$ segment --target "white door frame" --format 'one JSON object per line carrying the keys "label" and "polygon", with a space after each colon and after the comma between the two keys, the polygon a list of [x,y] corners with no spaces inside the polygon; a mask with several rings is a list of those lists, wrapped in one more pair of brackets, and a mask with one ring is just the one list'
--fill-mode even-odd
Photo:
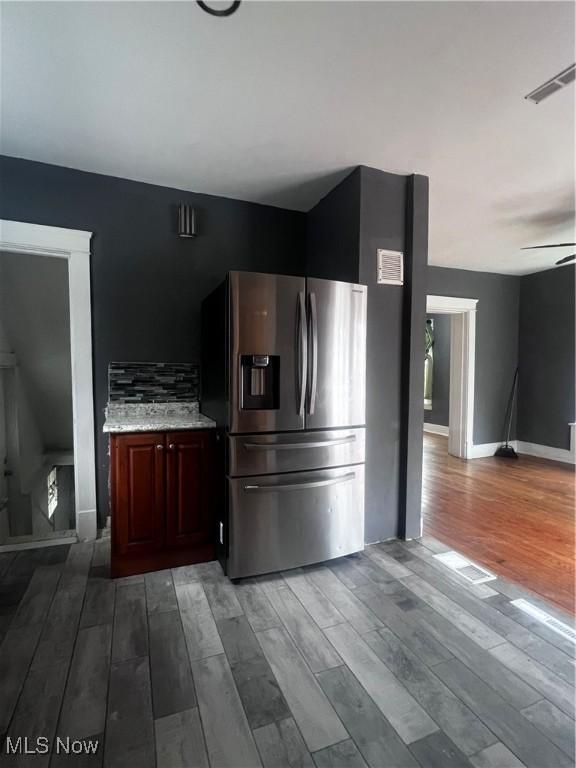
{"label": "white door frame", "polygon": [[461,458],[471,458],[473,445],[475,355],[477,299],[427,295],[427,313],[451,314],[449,419],[448,453]]}
{"label": "white door frame", "polygon": [[0,220],[0,250],[13,253],[32,254],[66,259],[68,263],[73,419],[74,463],[76,514],[76,529],[79,540],[93,540],[97,535],[94,418],[90,273],[90,248],[91,232],[5,220]]}

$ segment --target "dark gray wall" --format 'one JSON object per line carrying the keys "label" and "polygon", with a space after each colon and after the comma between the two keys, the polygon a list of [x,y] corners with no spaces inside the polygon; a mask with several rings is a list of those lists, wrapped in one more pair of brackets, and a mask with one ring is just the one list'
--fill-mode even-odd
{"label": "dark gray wall", "polygon": [[520,360],[518,414],[518,440],[565,449],[569,449],[569,423],[575,422],[575,288],[576,266],[571,265],[521,277],[520,284],[520,333],[519,356]]}
{"label": "dark gray wall", "polygon": [[421,531],[423,438],[422,387],[424,368],[425,337],[422,331],[425,323],[428,250],[429,182],[427,177],[415,174],[407,178],[406,199],[406,224],[404,258],[404,280],[402,326],[402,366],[401,385],[402,397],[400,447],[400,495],[398,535],[407,539],[420,537]]}
{"label": "dark gray wall", "polygon": [[449,395],[450,373],[450,326],[451,322],[450,315],[442,314],[428,314],[427,318],[433,319],[434,325],[433,370],[432,399],[432,410],[424,410],[424,422],[449,427]]}
{"label": "dark gray wall", "polygon": [[[107,395],[107,369],[109,361],[189,361],[199,359],[200,301],[219,283],[230,268],[301,275],[306,270],[305,247],[307,243],[309,275],[364,282],[369,285],[368,336],[367,463],[366,540],[385,539],[405,532],[405,511],[409,508],[413,528],[420,514],[423,339],[420,329],[425,316],[428,199],[427,178],[400,176],[362,167],[356,170],[307,216],[300,213],[170,189],[9,158],[0,158],[0,218],[94,231],[91,268],[99,512],[101,521],[108,510],[108,444],[101,431]],[[405,287],[375,285],[377,247],[405,250]],[[199,238],[180,241],[175,233],[176,205],[181,201],[194,205],[199,210]]]}
{"label": "dark gray wall", "polygon": [[[478,299],[476,325],[475,405],[474,410],[474,444],[497,442],[503,439],[505,413],[515,370],[518,363],[518,342],[520,277],[481,272],[435,267],[429,266],[427,294]],[[511,438],[516,437],[514,424]]]}
{"label": "dark gray wall", "polygon": [[[101,522],[108,510],[108,441],[102,433],[103,413],[107,398],[107,368],[110,361],[186,362],[200,359],[200,300],[220,283],[229,269],[298,274],[304,274],[305,214],[166,188],[11,158],[1,157],[0,162],[0,218],[93,231],[91,263],[95,409],[98,473],[98,505]],[[198,208],[199,236],[193,240],[180,240],[175,233],[177,205],[181,201]]]}
{"label": "dark gray wall", "polygon": [[[411,343],[409,312],[425,313],[425,289],[426,237],[428,213],[427,183],[424,192],[409,198],[417,202],[408,206],[408,192],[412,177],[391,174],[360,166],[346,178],[309,213],[307,236],[307,273],[312,276],[361,282],[368,286],[367,359],[366,510],[366,541],[376,541],[396,536],[400,530],[406,505],[406,478],[410,476],[410,486],[418,491],[418,498],[410,502],[420,515],[421,458],[408,458],[408,446],[418,442],[421,451],[422,398],[421,385],[417,399],[412,396],[412,357],[416,363],[415,379],[421,382],[423,366],[423,333],[420,351]],[[407,251],[405,266],[405,287],[376,284],[376,248]],[[416,412],[416,439],[403,442],[401,438],[408,433],[409,419]],[[412,280],[412,240],[417,254],[417,280]],[[412,213],[421,224],[414,231]],[[407,236],[407,221],[410,221],[410,245]],[[415,303],[410,302],[414,292]]]}
{"label": "dark gray wall", "polygon": [[306,245],[308,274],[315,277],[353,282],[359,282],[359,270],[358,251],[360,239],[360,215],[361,169],[357,167],[307,214],[307,241]]}
{"label": "dark gray wall", "polygon": [[361,194],[361,229],[359,263],[359,281],[368,285],[366,441],[366,507],[365,534],[367,542],[383,540],[397,535],[398,530],[400,495],[400,459],[403,287],[376,284],[376,249],[381,248],[403,251],[405,246],[406,177],[363,168]]}

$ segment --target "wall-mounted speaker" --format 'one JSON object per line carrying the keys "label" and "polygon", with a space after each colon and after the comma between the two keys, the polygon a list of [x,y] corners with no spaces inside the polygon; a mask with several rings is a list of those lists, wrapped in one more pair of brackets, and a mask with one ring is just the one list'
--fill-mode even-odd
{"label": "wall-mounted speaker", "polygon": [[181,204],[178,207],[178,235],[182,238],[191,238],[196,237],[197,233],[196,228],[196,211],[191,205]]}

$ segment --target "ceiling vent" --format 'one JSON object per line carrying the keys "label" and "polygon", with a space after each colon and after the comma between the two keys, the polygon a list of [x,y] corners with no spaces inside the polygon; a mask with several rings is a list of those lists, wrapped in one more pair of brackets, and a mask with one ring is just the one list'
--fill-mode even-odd
{"label": "ceiling vent", "polygon": [[377,283],[382,284],[403,285],[403,253],[398,251],[394,251],[382,249],[377,249]]}
{"label": "ceiling vent", "polygon": [[576,64],[573,64],[553,78],[540,86],[527,95],[525,99],[537,104],[575,80],[576,74]]}

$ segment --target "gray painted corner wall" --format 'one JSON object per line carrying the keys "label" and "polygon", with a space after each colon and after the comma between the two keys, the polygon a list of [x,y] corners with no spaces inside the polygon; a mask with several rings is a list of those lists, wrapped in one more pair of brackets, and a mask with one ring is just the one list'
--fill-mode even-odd
{"label": "gray painted corner wall", "polygon": [[576,421],[575,406],[575,290],[576,268],[573,264],[521,277],[520,289],[520,312],[518,426],[518,439],[527,442],[569,450],[569,423]]}
{"label": "gray painted corner wall", "polygon": [[69,300],[67,260],[58,258],[48,258],[30,254],[0,253],[0,316],[9,344],[17,359],[20,378],[25,388],[45,449],[70,451],[73,444]]}
{"label": "gray painted corner wall", "polygon": [[[576,266],[568,265],[521,277],[434,267],[428,267],[428,294],[474,298],[478,299],[477,316],[474,443],[479,444],[503,440],[505,413],[516,364],[519,368],[518,402],[512,426],[512,438],[540,445],[569,449],[570,433],[568,425],[576,420],[575,395],[575,294]],[[426,410],[425,421],[442,424],[442,416]],[[435,375],[439,371],[435,359]]]}
{"label": "gray painted corner wall", "polygon": [[[428,294],[478,299],[476,325],[476,357],[474,423],[474,444],[498,442],[503,439],[505,414],[515,370],[518,363],[519,334],[520,284],[522,278],[516,276],[428,266]],[[516,426],[513,422],[512,439],[516,438]]]}
{"label": "gray painted corner wall", "polygon": [[[396,536],[403,525],[400,519],[407,504],[420,509],[421,459],[412,448],[422,448],[421,371],[424,357],[413,347],[410,331],[411,312],[425,314],[425,295],[428,207],[427,179],[387,173],[361,165],[332,190],[308,215],[307,242],[307,275],[359,282],[368,285],[367,350],[366,479],[365,541],[377,541]],[[376,284],[376,252],[378,248],[407,251],[405,263],[406,281],[404,287]],[[408,501],[406,490],[407,479],[418,493]],[[412,439],[407,436],[414,412],[416,416]],[[415,375],[412,364],[415,355],[417,364]]]}
{"label": "gray painted corner wall", "polygon": [[[200,307],[202,299],[216,287],[232,269],[303,275],[306,217],[303,213],[152,185],[13,158],[0,156],[0,218],[92,231],[91,273],[98,505],[100,525],[108,513],[108,437],[102,434],[109,362],[192,362],[200,360]],[[179,239],[176,233],[177,205],[183,201],[198,210],[199,234],[195,239]]]}
{"label": "gray painted corner wall", "polygon": [[424,176],[415,174],[408,177],[406,192],[406,230],[404,254],[404,279],[402,329],[403,336],[401,389],[402,393],[402,426],[400,438],[400,498],[398,526],[398,535],[405,539],[417,538],[421,535],[422,499],[423,437],[422,391],[424,376],[425,338],[422,330],[425,326],[428,249],[429,179]]}
{"label": "gray painted corner wall", "polygon": [[449,427],[449,396],[450,374],[450,333],[451,319],[449,314],[427,314],[427,318],[433,319],[434,325],[433,370],[432,399],[432,410],[424,410],[424,422]]}
{"label": "gray painted corner wall", "polygon": [[357,167],[348,175],[308,212],[306,219],[306,244],[307,274],[312,277],[353,282],[359,282],[359,269],[358,250],[360,241],[361,169]]}
{"label": "gray painted corner wall", "polygon": [[376,252],[378,248],[405,251],[406,189],[408,177],[379,172],[369,168],[361,168],[361,216],[359,266],[359,282],[368,285],[367,347],[366,454],[366,503],[365,536],[367,543],[397,536],[399,520],[400,488],[400,437],[402,425],[402,362],[403,286],[376,284]]}
{"label": "gray painted corner wall", "polygon": [[[428,189],[425,177],[390,174],[361,166],[352,172],[308,214],[186,192],[0,156],[0,218],[94,231],[91,266],[99,521],[108,513],[108,441],[101,431],[107,395],[107,369],[110,361],[190,362],[200,359],[200,302],[233,269],[317,276],[368,284],[368,354],[366,508],[366,539],[372,542],[401,534],[402,509],[409,507],[413,518],[419,511],[425,293],[478,299],[476,353],[474,443],[500,442],[503,435],[505,409],[519,355],[521,367],[518,437],[529,442],[567,447],[567,423],[574,420],[574,267],[522,277],[426,266],[427,249]],[[405,250],[406,281],[404,287],[376,285],[376,248]],[[196,240],[180,240],[175,233],[175,209],[180,201],[194,205],[199,212],[200,232]]]}

